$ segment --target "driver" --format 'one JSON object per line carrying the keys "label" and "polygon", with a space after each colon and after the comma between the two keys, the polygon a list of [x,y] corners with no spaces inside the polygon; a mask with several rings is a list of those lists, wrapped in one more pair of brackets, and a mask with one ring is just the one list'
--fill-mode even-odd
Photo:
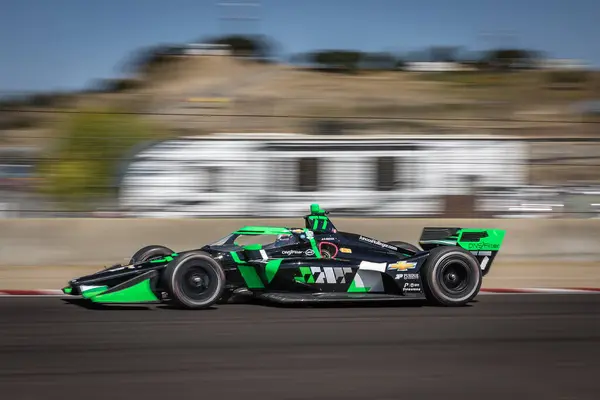
{"label": "driver", "polygon": [[292,235],[290,234],[279,234],[277,237],[276,243],[281,243],[283,244],[288,243],[291,241]]}

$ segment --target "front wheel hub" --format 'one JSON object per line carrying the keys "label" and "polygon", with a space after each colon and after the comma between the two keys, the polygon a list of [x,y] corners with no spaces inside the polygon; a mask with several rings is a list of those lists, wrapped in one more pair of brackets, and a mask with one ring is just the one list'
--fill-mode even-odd
{"label": "front wheel hub", "polygon": [[207,283],[205,277],[200,274],[195,273],[197,274],[193,274],[190,278],[190,281],[191,285],[197,288],[201,288],[203,289],[207,287]]}

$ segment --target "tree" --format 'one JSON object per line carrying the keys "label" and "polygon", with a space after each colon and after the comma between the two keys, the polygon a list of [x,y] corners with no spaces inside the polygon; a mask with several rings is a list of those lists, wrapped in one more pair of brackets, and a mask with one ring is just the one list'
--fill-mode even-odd
{"label": "tree", "polygon": [[362,55],[360,62],[360,68],[368,70],[391,70],[395,69],[397,62],[396,58],[392,55],[388,53],[382,52],[384,53],[367,53]]}
{"label": "tree", "polygon": [[434,47],[431,47],[429,51],[429,57],[431,62],[446,62],[448,63],[457,61],[460,47],[448,46],[438,46]]}
{"label": "tree", "polygon": [[142,142],[155,139],[163,135],[137,116],[116,113],[111,110],[94,110],[94,112],[86,112],[74,114],[60,131],[55,148],[39,165],[40,176],[44,177],[42,191],[71,206],[80,205],[87,201],[115,194],[116,187],[114,183],[118,175],[118,168],[122,160],[132,147]]}
{"label": "tree", "polygon": [[322,68],[330,71],[353,72],[357,70],[364,54],[360,53],[362,52],[345,50],[324,50],[311,53],[307,57],[310,62],[318,65]]}
{"label": "tree", "polygon": [[226,45],[230,47],[234,56],[252,58],[258,60],[265,61],[273,57],[278,47],[273,40],[261,35],[228,35],[219,37],[199,40],[202,43],[206,43],[222,45]]}
{"label": "tree", "polygon": [[403,70],[406,68],[407,64],[407,63],[404,59],[398,58],[395,64],[395,68],[398,69]]}
{"label": "tree", "polygon": [[139,73],[144,74],[149,73],[157,67],[161,67],[176,60],[172,56],[181,53],[181,46],[179,46],[168,44],[158,44],[160,45],[150,46],[136,50],[126,58],[124,62],[121,63],[120,69],[124,70],[127,73]]}
{"label": "tree", "polygon": [[537,53],[533,51],[520,49],[494,49],[487,53],[482,60],[482,64],[488,65],[492,69],[504,71],[527,68],[531,68],[535,65],[535,61],[537,58]]}

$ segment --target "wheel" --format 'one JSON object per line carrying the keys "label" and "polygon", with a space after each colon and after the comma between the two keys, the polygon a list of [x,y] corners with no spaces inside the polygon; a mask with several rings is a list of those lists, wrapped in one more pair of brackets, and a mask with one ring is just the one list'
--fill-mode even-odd
{"label": "wheel", "polygon": [[406,242],[398,241],[390,241],[392,242],[388,242],[388,243],[397,247],[400,249],[406,249],[412,252],[418,252],[423,251],[414,245]]}
{"label": "wheel", "polygon": [[476,258],[471,253],[458,247],[452,246],[447,247],[445,246],[432,249],[429,257],[421,269],[422,278],[425,293],[428,299],[438,305],[445,306],[463,306],[472,300],[478,293],[482,283],[482,273]]}
{"label": "wheel", "polygon": [[131,264],[141,262],[145,262],[150,260],[162,258],[166,256],[170,255],[175,252],[166,247],[159,245],[151,245],[143,248],[137,251],[132,257],[129,263]]}
{"label": "wheel", "polygon": [[196,309],[207,308],[217,302],[223,293],[226,279],[224,271],[218,263],[208,254],[204,252],[199,251],[185,254],[171,262],[167,267],[164,276],[169,297],[171,302],[183,307],[191,309]]}

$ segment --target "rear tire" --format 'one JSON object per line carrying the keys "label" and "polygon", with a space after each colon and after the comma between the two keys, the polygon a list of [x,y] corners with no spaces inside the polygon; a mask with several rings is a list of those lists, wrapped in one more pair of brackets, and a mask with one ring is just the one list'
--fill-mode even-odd
{"label": "rear tire", "polygon": [[201,309],[210,307],[220,299],[224,291],[226,279],[225,274],[219,263],[214,260],[210,255],[204,252],[199,251],[185,254],[171,262],[167,267],[164,277],[171,302],[179,306],[190,309]]}
{"label": "rear tire", "polygon": [[150,260],[163,258],[174,253],[174,251],[164,246],[158,245],[151,245],[143,248],[137,251],[131,258],[129,263],[131,264],[150,261]]}
{"label": "rear tire", "polygon": [[421,274],[425,293],[428,299],[437,305],[444,306],[463,306],[470,302],[479,292],[482,282],[482,273],[477,259],[469,252],[461,248],[453,246],[436,247],[432,250],[429,257],[421,269]]}

